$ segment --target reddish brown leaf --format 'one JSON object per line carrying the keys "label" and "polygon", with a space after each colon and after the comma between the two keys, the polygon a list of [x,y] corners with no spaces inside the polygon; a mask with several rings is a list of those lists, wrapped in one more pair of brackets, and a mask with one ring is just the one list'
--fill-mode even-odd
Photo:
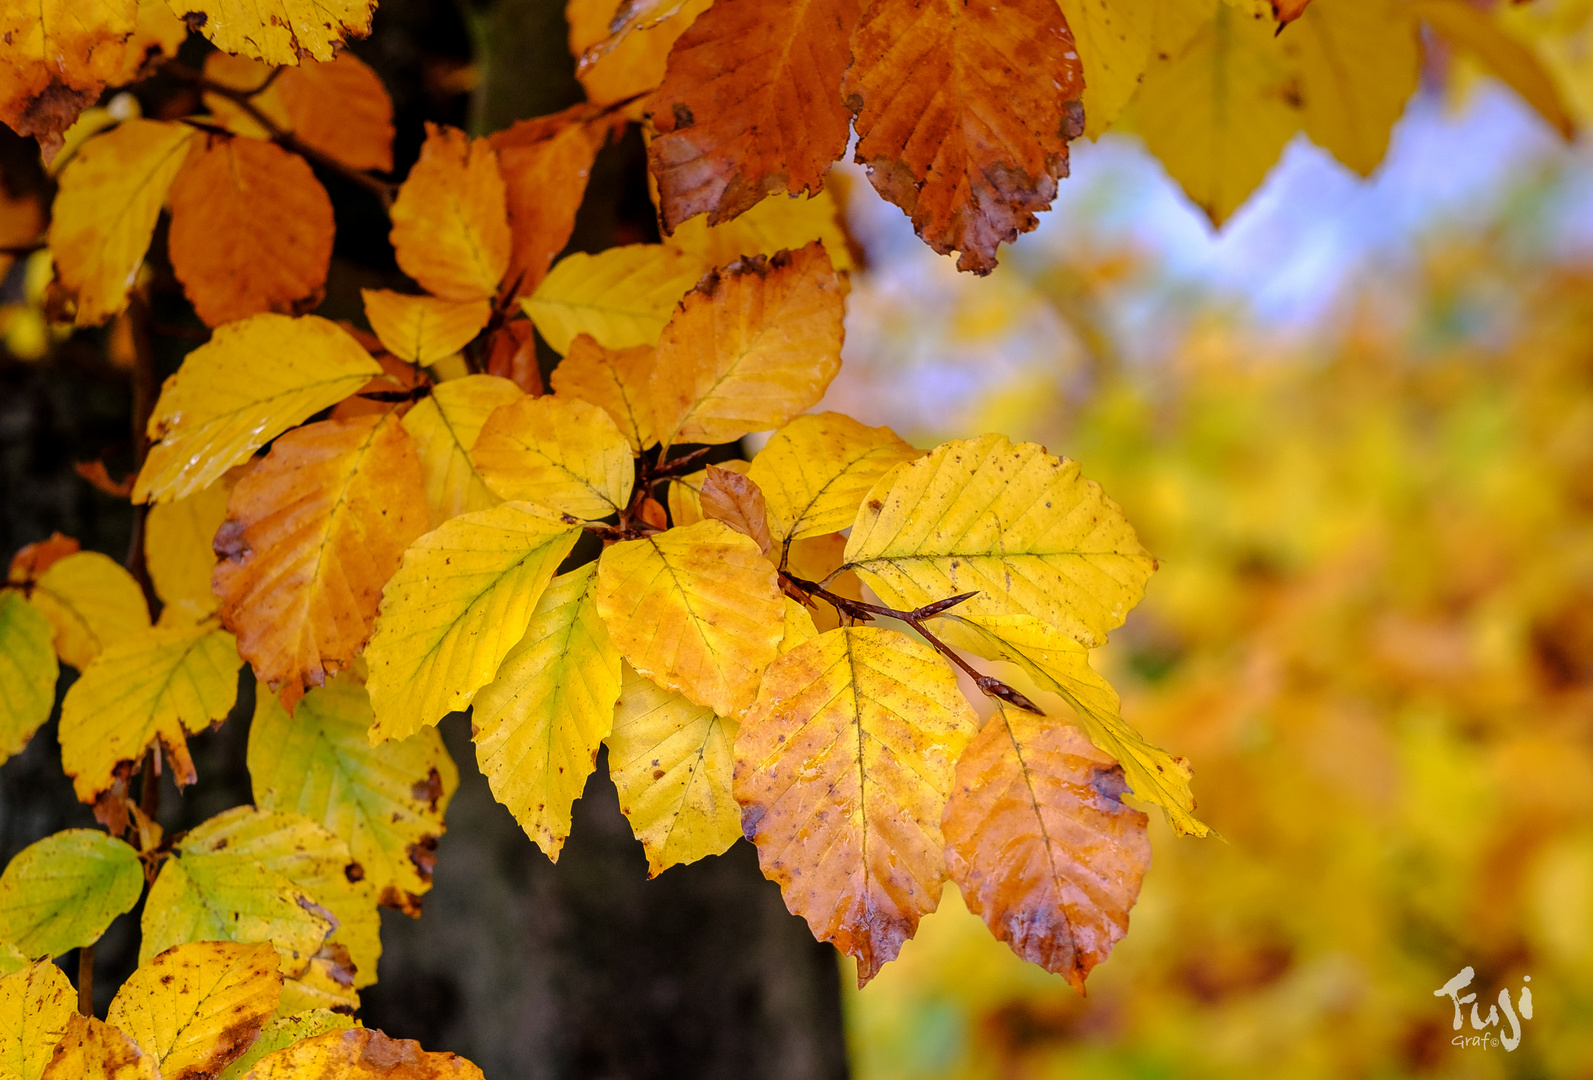
{"label": "reddish brown leaf", "polygon": [[131,491],[136,474],[129,474],[120,481],[112,480],[102,459],[74,463],[74,471],[83,479],[98,490],[115,498],[127,498]]}
{"label": "reddish brown leaf", "polygon": [[487,373],[512,380],[524,393],[536,396],[545,392],[537,359],[532,324],[527,319],[516,319],[503,324],[491,338]]}
{"label": "reddish brown leaf", "polygon": [[663,84],[651,99],[649,119],[658,135],[649,146],[649,160],[659,187],[660,214],[665,232],[670,234],[682,221],[706,211],[712,224],[732,219],[774,192],[818,192],[829,165],[846,151],[850,114],[837,91],[849,57],[843,46],[866,6],[859,0],[799,0],[773,5],[757,0],[718,0],[674,43]]}
{"label": "reddish brown leaf", "polygon": [[26,545],[17,551],[10,563],[8,581],[18,583],[34,581],[59,560],[80,550],[80,543],[75,539],[54,531],[48,539]]}
{"label": "reddish brown leaf", "polygon": [[1120,802],[1127,790],[1121,768],[1071,725],[1003,705],[960,757],[943,821],[948,869],[970,910],[982,916],[996,937],[1006,942],[1017,955],[1064,976],[1082,994],[1085,978],[1127,931],[1128,918],[1150,860],[1146,815]]}
{"label": "reddish brown leaf", "polygon": [[385,172],[392,170],[393,104],[379,76],[355,55],[344,50],[328,63],[303,62],[297,67],[283,68],[273,85],[298,140],[352,168]]}
{"label": "reddish brown leaf", "polygon": [[332,249],[334,222],[330,200],[306,161],[269,142],[210,135],[203,150],[183,168],[172,188],[169,251],[173,269],[202,320],[212,326],[264,312],[298,314],[316,305],[322,294]]}
{"label": "reddish brown leaf", "polygon": [[397,569],[404,549],[428,527],[429,518],[420,461],[395,412],[311,424],[278,437],[268,456],[238,483],[228,504],[228,519],[216,533],[215,552],[222,557],[212,577],[223,623],[237,635],[239,653],[252,663],[260,680],[283,687],[291,697],[347,665],[368,638],[385,583]]}
{"label": "reddish brown leaf", "polygon": [[843,98],[858,112],[856,161],[866,166],[875,189],[908,212],[919,235],[941,255],[959,251],[958,269],[984,274],[994,268],[997,245],[1035,227],[1037,212],[1047,209],[1068,166],[1067,141],[1082,132],[1082,111],[1076,104],[1084,85],[1073,38],[1055,0],[1006,0],[999,4],[969,4],[959,0],[875,0],[852,35],[852,62],[842,86]]}
{"label": "reddish brown leaf", "polygon": [[1271,0],[1271,6],[1280,29],[1301,16],[1309,4],[1311,0]]}
{"label": "reddish brown leaf", "polygon": [[706,476],[700,495],[702,512],[705,517],[719,520],[753,539],[766,557],[771,553],[772,541],[766,519],[766,508],[762,491],[748,476],[712,465],[706,468]]}

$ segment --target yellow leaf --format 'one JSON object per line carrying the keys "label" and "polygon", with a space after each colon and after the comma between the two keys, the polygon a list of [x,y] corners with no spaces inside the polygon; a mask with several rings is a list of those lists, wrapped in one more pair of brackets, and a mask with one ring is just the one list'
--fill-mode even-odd
{"label": "yellow leaf", "polygon": [[1127,932],[1129,913],[1151,859],[1144,814],[1122,804],[1122,772],[1073,727],[1002,704],[957,762],[954,789],[947,802],[943,821],[948,869],[970,911],[982,916],[994,934],[1019,956],[1063,977],[1082,994],[1086,976]]}
{"label": "yellow leaf", "polygon": [[226,517],[227,503],[236,481],[225,477],[187,497],[157,504],[149,508],[146,520],[144,543],[146,565],[157,594],[168,605],[186,602],[196,611],[207,613],[214,610],[219,602],[212,591],[212,573],[216,559],[212,542]]}
{"label": "yellow leaf", "polygon": [[48,719],[53,707],[59,669],[52,645],[53,629],[49,621],[16,591],[0,590],[0,763],[22,750],[37,729]]}
{"label": "yellow leaf", "polygon": [[315,413],[337,403],[383,371],[346,331],[320,316],[291,317],[267,313],[218,327],[209,341],[189,354],[177,374],[167,380],[147,429],[153,445],[133,491],[134,502],[163,501],[188,496],[210,485],[231,467],[248,459],[258,448]]}
{"label": "yellow leaf", "polygon": [[[581,59],[576,71],[590,103],[606,105],[620,102],[656,88],[664,78],[668,57],[677,39],[710,4],[712,0],[685,0],[667,3],[666,7],[641,20],[622,20],[623,12],[617,13],[612,0],[566,0],[570,52]],[[640,119],[641,104],[633,106],[633,118]],[[587,52],[602,43],[605,47]]]}
{"label": "yellow leaf", "polygon": [[502,499],[534,502],[560,513],[591,521],[620,512],[630,501],[635,472],[630,445],[606,410],[583,401],[549,396],[527,397],[497,409],[487,420],[470,452],[470,459],[486,486]]}
{"label": "yellow leaf", "polygon": [[118,86],[129,84],[152,73],[161,60],[174,57],[188,35],[188,28],[185,22],[177,17],[164,0],[138,0],[136,20],[133,33],[126,43],[122,70],[110,84]]}
{"label": "yellow leaf", "polygon": [[704,522],[608,547],[598,563],[596,606],[622,656],[641,674],[724,716],[737,716],[752,703],[765,668],[775,658],[783,630],[783,603],[773,565],[762,556],[755,542],[718,521]]}
{"label": "yellow leaf", "polygon": [[647,397],[655,350],[649,344],[620,349],[608,349],[584,332],[573,339],[566,354],[550,376],[554,392],[563,397],[587,402],[602,407],[615,422],[636,454],[656,443],[653,427],[652,410]]}
{"label": "yellow leaf", "polygon": [[1121,717],[1121,702],[1114,688],[1090,667],[1087,649],[1031,615],[963,616],[954,612],[936,621],[945,641],[987,658],[1012,662],[1030,676],[1041,690],[1062,696],[1072,708],[1081,728],[1097,748],[1119,762],[1134,796],[1161,807],[1170,825],[1182,835],[1205,836],[1209,828],[1194,817],[1195,801],[1190,789],[1192,771],[1188,763],[1147,742]]}
{"label": "yellow leaf", "polygon": [[547,343],[559,354],[566,354],[577,334],[586,333],[606,348],[617,349],[656,344],[677,303],[697,282],[703,270],[696,259],[664,245],[641,244],[610,248],[598,254],[575,253],[559,261],[521,305]]}
{"label": "yellow leaf", "polygon": [[162,1080],[208,1080],[245,1052],[278,1005],[283,985],[275,950],[268,944],[248,945],[213,941],[179,945],[160,954],[138,968],[119,989],[107,1013],[107,1020],[158,1061]]}
{"label": "yellow leaf", "polygon": [[492,680],[502,660],[524,634],[538,600],[579,535],[578,522],[529,503],[509,503],[453,519],[421,538],[406,552],[401,567],[384,589],[381,609],[366,655],[369,667],[367,684],[375,714],[370,740],[404,738],[470,703],[478,689]]}
{"label": "yellow leaf", "polygon": [[28,956],[56,956],[97,941],[116,917],[132,909],[142,894],[144,881],[138,854],[131,846],[96,829],[72,829],[60,831],[29,846],[13,858],[0,878],[0,939],[11,943]]}
{"label": "yellow leaf", "polygon": [[1417,85],[1421,63],[1418,24],[1404,0],[1315,0],[1280,39],[1299,70],[1304,130],[1311,139],[1360,175],[1369,176],[1382,159],[1393,127]]}
{"label": "yellow leaf", "polygon": [[107,556],[97,552],[78,551],[55,562],[33,583],[30,599],[34,606],[48,618],[54,628],[54,647],[62,661],[82,670],[107,647],[150,627],[149,610],[141,588],[129,572]]}
{"label": "yellow leaf", "polygon": [[492,305],[488,299],[458,301],[423,295],[408,295],[386,290],[362,289],[361,293],[367,319],[382,345],[394,355],[409,362],[430,365],[462,349],[489,321]]}
{"label": "yellow leaf", "polygon": [[724,443],[754,431],[778,428],[817,402],[839,369],[844,305],[837,279],[820,243],[793,251],[741,261],[709,274],[685,297],[660,338],[651,383],[655,430],[665,447],[678,442]]}
{"label": "yellow leaf", "polygon": [[505,184],[497,166],[496,153],[485,139],[473,140],[457,129],[427,124],[427,137],[419,158],[403,184],[390,212],[393,224],[390,237],[399,267],[430,292],[447,300],[466,302],[491,299],[508,265],[512,244],[507,215]]}
{"label": "yellow leaf", "polygon": [[251,1074],[252,1080],[423,1080],[484,1080],[481,1071],[465,1059],[450,1053],[427,1053],[414,1041],[390,1039],[379,1031],[356,1027],[342,1031],[335,1031],[302,1040],[260,1060]]}
{"label": "yellow leaf", "polygon": [[93,105],[107,83],[115,80],[122,70],[126,40],[136,27],[137,0],[39,0],[31,3],[7,3],[0,11],[0,39],[6,47],[0,70],[0,120],[22,135],[36,135],[48,164],[62,146],[62,135],[73,123],[79,112]]}
{"label": "yellow leaf", "polygon": [[[957,758],[979,726],[949,664],[928,646],[895,631],[869,627],[845,627],[826,632],[772,663],[735,741],[735,797],[742,806],[746,835],[757,845],[764,876],[780,884],[788,909],[806,919],[815,936],[856,957],[861,986],[913,936],[921,916],[935,909],[946,873],[940,822]],[[830,810],[816,816],[817,804]]]}
{"label": "yellow leaf", "polygon": [[725,852],[741,835],[741,811],[732,794],[733,749],[738,723],[661,687],[626,665],[610,736],[606,738],[609,772],[618,790],[620,806],[648,858],[650,878],[668,868]]}
{"label": "yellow leaf", "polygon": [[162,1080],[156,1060],[144,1052],[130,1039],[111,1025],[93,1018],[75,1014],[68,1018],[65,1030],[41,1076],[41,1080]]}
{"label": "yellow leaf", "polygon": [[846,560],[886,602],[900,609],[914,608],[966,592],[978,593],[959,608],[960,615],[1030,614],[1088,646],[1100,645],[1143,595],[1144,583],[1156,567],[1118,508],[1094,482],[1083,479],[1077,463],[1051,456],[1035,443],[1012,444],[999,434],[945,443],[917,461],[898,466],[877,483],[858,513],[846,550]]}
{"label": "yellow leaf", "polygon": [[347,666],[365,643],[375,617],[383,586],[397,568],[407,546],[427,529],[429,518],[419,458],[397,415],[391,412],[309,424],[277,438],[269,454],[236,485],[228,504],[228,518],[216,535],[214,589],[221,602],[220,619],[237,637],[238,652],[253,665],[257,678],[294,696]]}
{"label": "yellow leaf", "polygon": [[1150,2],[1119,3],[1112,0],[1059,0],[1081,60],[1084,80],[1083,103],[1085,119],[1085,135],[1095,138],[1105,131],[1136,91],[1149,60],[1158,4]]}
{"label": "yellow leaf", "polygon": [[505,805],[542,850],[555,863],[570,830],[572,803],[580,796],[595,765],[597,749],[612,727],[620,685],[620,657],[592,600],[597,565],[591,563],[554,579],[541,597],[523,638],[501,663],[495,680],[477,694],[472,715],[478,762],[497,800]]}
{"label": "yellow leaf", "polygon": [[[694,524],[705,519],[701,504],[701,493],[708,472],[704,469],[670,480],[667,497],[671,521],[677,527]],[[717,463],[717,467],[745,475],[750,472],[750,462],[733,459]]]}
{"label": "yellow leaf", "polygon": [[0,978],[0,1075],[10,1080],[38,1080],[51,1058],[52,1052],[76,1012],[77,994],[61,970],[49,961],[39,961]]}
{"label": "yellow leaf", "polygon": [[220,50],[277,65],[299,65],[302,56],[325,62],[333,59],[335,47],[349,37],[366,37],[377,0],[167,0],[172,11],[203,32]]}
{"label": "yellow leaf", "polygon": [[76,294],[78,326],[96,325],[126,309],[128,288],[144,259],[164,200],[186,158],[197,129],[179,123],[134,119],[85,143],[62,173],[52,212],[49,240],[61,285]]}
{"label": "yellow leaf", "polygon": [[31,960],[16,949],[15,945],[0,941],[0,977],[20,971],[29,966]]}
{"label": "yellow leaf", "polygon": [[828,412],[798,417],[775,434],[753,460],[749,474],[765,495],[771,532],[777,543],[836,532],[853,524],[862,501],[877,480],[897,464],[918,458],[922,454],[886,427],[868,427],[844,415]]}
{"label": "yellow leaf", "polygon": [[1515,91],[1567,140],[1575,136],[1576,124],[1553,79],[1532,50],[1503,31],[1492,14],[1463,0],[1409,0],[1409,9],[1454,47],[1472,55],[1490,72]]}
{"label": "yellow leaf", "polygon": [[315,1009],[293,1015],[277,1016],[266,1023],[257,1040],[219,1076],[216,1080],[243,1080],[261,1059],[302,1040],[330,1032],[346,1030],[356,1025],[352,1017],[324,1009]]}
{"label": "yellow leaf", "polygon": [[1273,35],[1273,23],[1241,16],[1227,4],[1217,4],[1214,18],[1197,31],[1178,55],[1151,63],[1134,104],[1135,129],[1192,201],[1220,226],[1261,182],[1301,124],[1293,76]]}
{"label": "yellow leaf", "polygon": [[486,485],[468,456],[491,412],[525,396],[511,380],[489,375],[469,375],[436,385],[430,394],[404,415],[403,424],[413,440],[424,472],[432,528],[460,514],[489,509],[501,501]]}
{"label": "yellow leaf", "polygon": [[407,739],[370,747],[368,738],[373,716],[365,686],[342,673],[322,687],[309,691],[290,715],[274,694],[258,694],[248,742],[247,761],[255,803],[263,809],[295,812],[318,822],[344,841],[385,904],[418,916],[420,896],[431,888],[430,856],[444,830],[444,813],[458,782],[457,770],[435,729],[424,729]]}
{"label": "yellow leaf", "polygon": [[157,626],[109,647],[91,663],[68,691],[62,707],[60,726],[62,762],[81,801],[90,802],[109,788],[118,770],[136,764],[152,741],[159,740],[174,780],[182,787],[198,779],[187,752],[185,734],[195,734],[225,718],[235,702],[240,661],[232,635],[208,623],[195,626]]}
{"label": "yellow leaf", "polygon": [[705,214],[683,221],[664,243],[696,258],[704,271],[729,264],[740,258],[759,255],[772,256],[782,250],[797,250],[816,240],[821,242],[837,273],[849,273],[857,268],[851,256],[851,246],[840,222],[840,212],[828,188],[811,196],[768,197],[733,219],[711,226]]}

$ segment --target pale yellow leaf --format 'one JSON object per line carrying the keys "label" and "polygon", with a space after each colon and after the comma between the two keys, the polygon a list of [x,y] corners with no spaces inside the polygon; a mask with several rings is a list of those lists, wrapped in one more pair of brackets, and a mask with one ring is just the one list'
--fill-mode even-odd
{"label": "pale yellow leaf", "polygon": [[334,58],[336,46],[351,37],[364,37],[369,31],[376,0],[167,0],[171,10],[194,26],[224,52],[242,55],[274,65],[298,65],[302,56],[325,62]]}
{"label": "pale yellow leaf", "polygon": [[1081,58],[1084,81],[1083,101],[1086,135],[1094,139],[1107,129],[1137,89],[1150,58],[1158,4],[1149,0],[1126,3],[1115,0],[1058,0]]}
{"label": "pale yellow leaf", "polygon": [[54,648],[62,661],[82,670],[107,647],[150,627],[150,615],[141,587],[128,571],[107,556],[98,552],[78,551],[55,562],[34,582],[28,599],[54,626]]}
{"label": "pale yellow leaf", "polygon": [[491,508],[501,501],[487,486],[468,457],[486,421],[495,409],[513,403],[525,395],[511,380],[490,375],[469,375],[435,385],[429,395],[403,416],[403,424],[415,443],[425,477],[428,504],[433,528],[458,515]]}
{"label": "pale yellow leaf", "polygon": [[430,365],[464,348],[487,323],[491,313],[491,302],[487,299],[460,301],[425,295],[409,295],[386,290],[362,289],[366,317],[382,345],[395,356],[409,362]]}
{"label": "pale yellow leaf", "polygon": [[753,460],[748,474],[764,493],[771,532],[776,542],[819,536],[851,526],[862,501],[877,480],[897,464],[915,459],[922,454],[886,427],[869,427],[841,414],[829,412],[798,417],[775,434]]}
{"label": "pale yellow leaf", "polygon": [[219,603],[212,590],[212,573],[216,560],[213,543],[217,531],[226,518],[228,500],[236,482],[235,478],[223,477],[203,489],[183,498],[155,504],[149,508],[146,520],[144,544],[146,565],[157,594],[168,605],[186,601],[197,611],[212,612]]}
{"label": "pale yellow leaf", "polygon": [[828,188],[810,196],[767,197],[729,221],[710,226],[708,215],[698,215],[680,223],[665,243],[697,258],[704,271],[729,264],[739,258],[760,255],[771,256],[782,250],[797,250],[814,241],[821,241],[837,273],[849,273],[856,269],[847,235],[841,225],[840,210]]}
{"label": "pale yellow leaf", "polygon": [[607,249],[599,254],[575,253],[556,263],[531,296],[520,302],[546,342],[561,355],[567,353],[574,338],[584,332],[606,348],[616,349],[655,344],[681,297],[696,284],[704,269],[697,259],[665,245],[638,244]]}
{"label": "pale yellow leaf", "polygon": [[577,399],[543,396],[522,398],[498,409],[488,418],[470,452],[470,460],[488,488],[502,499],[534,502],[553,511],[594,521],[618,513],[628,505],[635,476],[631,447],[611,416],[603,408]]}
{"label": "pale yellow leaf", "polygon": [[90,1017],[73,1014],[68,1020],[65,1030],[41,1076],[41,1080],[162,1080],[155,1058],[141,1050],[132,1040],[109,1024]]}
{"label": "pale yellow leaf", "polygon": [[9,1080],[39,1080],[75,1012],[77,996],[72,984],[56,965],[48,961],[40,961],[0,977],[0,1075]]}

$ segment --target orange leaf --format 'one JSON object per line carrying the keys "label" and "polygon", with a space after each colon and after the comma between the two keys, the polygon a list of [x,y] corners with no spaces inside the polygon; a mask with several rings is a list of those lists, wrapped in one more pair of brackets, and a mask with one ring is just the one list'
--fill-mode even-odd
{"label": "orange leaf", "polygon": [[690,442],[724,443],[751,432],[778,428],[818,402],[839,369],[844,303],[837,277],[821,243],[816,242],[796,251],[743,259],[705,275],[695,289],[684,297],[660,339],[651,381],[656,435],[667,445]]}
{"label": "orange leaf", "polygon": [[74,463],[74,471],[83,479],[98,490],[115,498],[127,498],[131,491],[136,474],[129,474],[121,481],[112,480],[103,460],[97,460]]}
{"label": "orange leaf", "polygon": [[259,1060],[249,1074],[255,1080],[482,1080],[482,1072],[466,1059],[450,1053],[427,1052],[415,1041],[391,1039],[379,1031],[363,1028],[350,1028],[300,1040]]}
{"label": "orange leaf", "polygon": [[[699,15],[708,9],[713,0],[683,0],[682,4],[669,3],[653,18],[627,23],[622,12],[616,14],[614,0],[566,0],[570,51],[581,59],[576,72],[591,104],[610,105],[653,90],[663,81],[670,48]],[[640,102],[631,107],[634,119],[641,110]]]}
{"label": "orange leaf", "polygon": [[545,391],[538,363],[532,324],[524,318],[507,321],[490,338],[488,366],[487,373],[509,379],[525,393],[535,396]]}
{"label": "orange leaf", "polygon": [[302,143],[331,157],[350,168],[386,172],[392,171],[393,104],[379,76],[353,53],[344,50],[329,62],[302,61],[298,67],[283,69],[273,85],[295,135]]}
{"label": "orange leaf", "polygon": [[8,1],[0,10],[0,38],[6,45],[4,60],[0,64],[0,119],[20,134],[36,136],[48,165],[63,144],[63,134],[82,110],[94,104],[107,83],[121,72],[126,42],[136,24],[137,0],[38,0],[26,3]]}
{"label": "orange leaf", "polygon": [[706,476],[700,495],[702,512],[705,517],[721,521],[754,540],[767,558],[772,548],[772,541],[766,519],[766,508],[762,492],[748,476],[711,465],[706,468]]}
{"label": "orange leaf", "polygon": [[595,157],[612,128],[613,115],[589,127],[600,115],[589,105],[578,105],[555,115],[523,121],[490,136],[506,186],[506,198],[513,243],[509,266],[504,278],[506,291],[517,297],[530,295],[568,242]]}
{"label": "orange leaf", "polygon": [[286,687],[292,697],[347,665],[369,637],[384,585],[399,566],[403,550],[429,526],[422,469],[410,438],[393,412],[311,424],[278,437],[267,457],[239,482],[228,504],[228,518],[215,537],[216,552],[224,557],[213,574],[223,623],[237,635],[239,653],[252,663],[259,680]]}
{"label": "orange leaf", "polygon": [[651,405],[647,397],[655,351],[652,346],[643,345],[622,349],[607,349],[584,332],[574,338],[566,355],[552,372],[551,381],[556,394],[589,402],[605,409],[619,426],[635,452],[639,453],[656,442]]}
{"label": "orange leaf", "polygon": [[161,1080],[157,1060],[115,1027],[93,1017],[74,1014],[69,1018],[65,1031],[40,1075],[40,1080]]}
{"label": "orange leaf", "polygon": [[1074,105],[1084,88],[1074,41],[1056,0],[1007,0],[999,4],[967,4],[959,0],[875,0],[852,37],[852,61],[842,86],[842,96],[858,108],[856,161],[867,166],[871,182],[882,195],[908,212],[919,235],[938,253],[961,252],[957,269],[986,274],[994,267],[996,246],[1036,227],[1036,212],[1047,209],[1068,166],[1067,141],[1082,131],[1082,112]]}
{"label": "orange leaf", "polygon": [[844,45],[866,5],[860,0],[800,0],[772,5],[755,0],[717,0],[678,40],[671,51],[665,80],[649,103],[649,118],[658,135],[649,146],[649,160],[659,188],[660,214],[665,233],[671,233],[685,219],[707,212],[711,225],[730,220],[774,192],[818,192],[826,169],[846,150],[851,116],[837,89],[851,57]]}
{"label": "orange leaf", "polygon": [[1275,18],[1280,28],[1300,17],[1304,12],[1311,0],[1271,0],[1271,4]]}
{"label": "orange leaf", "polygon": [[484,139],[472,140],[461,131],[428,123],[426,139],[417,162],[402,186],[391,211],[393,225],[390,236],[400,268],[429,291],[445,299],[463,301],[491,299],[507,267],[511,250],[511,236],[507,219],[505,185],[492,148]]}
{"label": "orange leaf", "polygon": [[11,560],[7,580],[14,583],[33,582],[57,561],[80,550],[80,543],[75,539],[54,531],[49,538],[26,545],[17,551]]}
{"label": "orange leaf", "polygon": [[330,260],[335,228],[330,200],[306,161],[269,142],[211,135],[203,148],[183,169],[172,188],[169,252],[174,271],[201,319],[211,326],[265,312],[297,314],[315,306],[321,298]]}
{"label": "orange leaf", "polygon": [[983,917],[994,935],[1021,957],[1063,976],[1082,994],[1086,975],[1127,931],[1128,917],[1151,859],[1145,814],[1120,802],[1127,789],[1121,768],[1072,725],[1003,705],[969,746],[957,764],[955,787],[946,805],[943,824],[949,871],[970,910]]}
{"label": "orange leaf", "polygon": [[400,359],[424,365],[430,365],[458,351],[468,344],[487,323],[491,314],[491,303],[485,299],[473,301],[452,301],[430,296],[406,295],[387,290],[361,289],[367,318],[383,347]]}

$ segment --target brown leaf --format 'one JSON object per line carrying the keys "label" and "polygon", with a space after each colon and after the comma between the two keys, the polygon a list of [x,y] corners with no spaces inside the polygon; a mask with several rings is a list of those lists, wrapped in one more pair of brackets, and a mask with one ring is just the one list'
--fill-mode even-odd
{"label": "brown leaf", "polygon": [[491,337],[487,373],[512,380],[524,393],[536,396],[545,391],[537,359],[532,323],[526,319],[514,319],[503,324]]}
{"label": "brown leaf", "polygon": [[1055,0],[1007,0],[999,4],[968,4],[958,0],[875,0],[852,36],[852,62],[841,88],[844,99],[857,111],[855,160],[866,166],[875,189],[908,212],[919,235],[941,255],[959,251],[958,269],[984,274],[994,268],[997,245],[1035,227],[1037,212],[1047,209],[1068,169],[1067,141],[1082,131],[1082,112],[1075,104],[1084,87],[1073,38]]}
{"label": "brown leaf", "polygon": [[304,62],[295,68],[284,68],[273,85],[296,137],[304,144],[331,157],[350,168],[386,172],[392,171],[393,104],[379,76],[353,53],[344,50],[328,63]]}
{"label": "brown leaf", "polygon": [[719,520],[753,539],[767,558],[770,554],[772,543],[766,519],[766,508],[762,492],[748,476],[710,465],[700,495],[702,511],[705,517]]}
{"label": "brown leaf", "polygon": [[240,481],[228,503],[228,518],[216,535],[215,550],[223,558],[212,577],[224,624],[237,635],[239,653],[253,663],[258,679],[293,690],[316,685],[351,661],[369,636],[385,582],[397,570],[404,549],[429,526],[424,482],[418,457],[396,414],[312,423],[279,437],[265,459]]}
{"label": "brown leaf", "polygon": [[1150,860],[1146,815],[1120,802],[1127,789],[1121,768],[1072,725],[1002,705],[962,755],[943,821],[948,868],[969,909],[983,917],[994,935],[1021,957],[1064,976],[1082,994],[1086,977],[1127,931],[1128,918]]}
{"label": "brown leaf", "polygon": [[259,1060],[249,1075],[255,1080],[482,1080],[482,1072],[467,1060],[454,1054],[425,1052],[415,1041],[391,1039],[379,1031],[363,1028],[351,1028],[304,1039]]}
{"label": "brown leaf", "polygon": [[860,0],[799,0],[773,5],[756,0],[718,0],[674,43],[664,81],[649,104],[649,118],[657,135],[649,146],[649,161],[659,188],[660,215],[666,235],[688,218],[706,212],[712,225],[734,218],[774,192],[818,192],[828,166],[845,152],[851,115],[837,90],[850,58],[844,45],[866,5]]}
{"label": "brown leaf", "polygon": [[427,123],[427,138],[393,205],[391,239],[400,268],[430,292],[445,299],[465,301],[493,298],[511,254],[511,236],[507,218],[505,186],[493,149],[485,139],[472,140],[460,130]]}
{"label": "brown leaf", "polygon": [[529,296],[549,270],[553,260],[569,241],[596,154],[614,129],[614,116],[585,103],[551,116],[521,121],[488,137],[496,153],[505,184],[512,245],[509,267],[504,276],[505,294]]}
{"label": "brown leaf", "polygon": [[98,490],[115,498],[124,499],[130,495],[136,474],[129,474],[120,481],[112,480],[103,460],[97,460],[74,463],[74,471],[83,479]]}
{"label": "brown leaf", "polygon": [[264,312],[298,314],[315,306],[321,298],[330,260],[335,227],[330,199],[305,160],[267,141],[211,135],[202,150],[184,167],[172,188],[169,251],[172,266],[200,318],[212,326]]}
{"label": "brown leaf", "polygon": [[37,137],[48,164],[63,144],[63,134],[81,111],[95,103],[108,81],[120,75],[127,39],[135,28],[138,0],[38,0],[30,3],[7,3],[0,10],[0,38],[6,45],[4,62],[0,62],[0,119],[20,134]]}
{"label": "brown leaf", "polygon": [[18,550],[11,560],[7,580],[14,583],[34,582],[57,561],[80,550],[80,543],[75,539],[54,531],[48,539],[28,544]]}

